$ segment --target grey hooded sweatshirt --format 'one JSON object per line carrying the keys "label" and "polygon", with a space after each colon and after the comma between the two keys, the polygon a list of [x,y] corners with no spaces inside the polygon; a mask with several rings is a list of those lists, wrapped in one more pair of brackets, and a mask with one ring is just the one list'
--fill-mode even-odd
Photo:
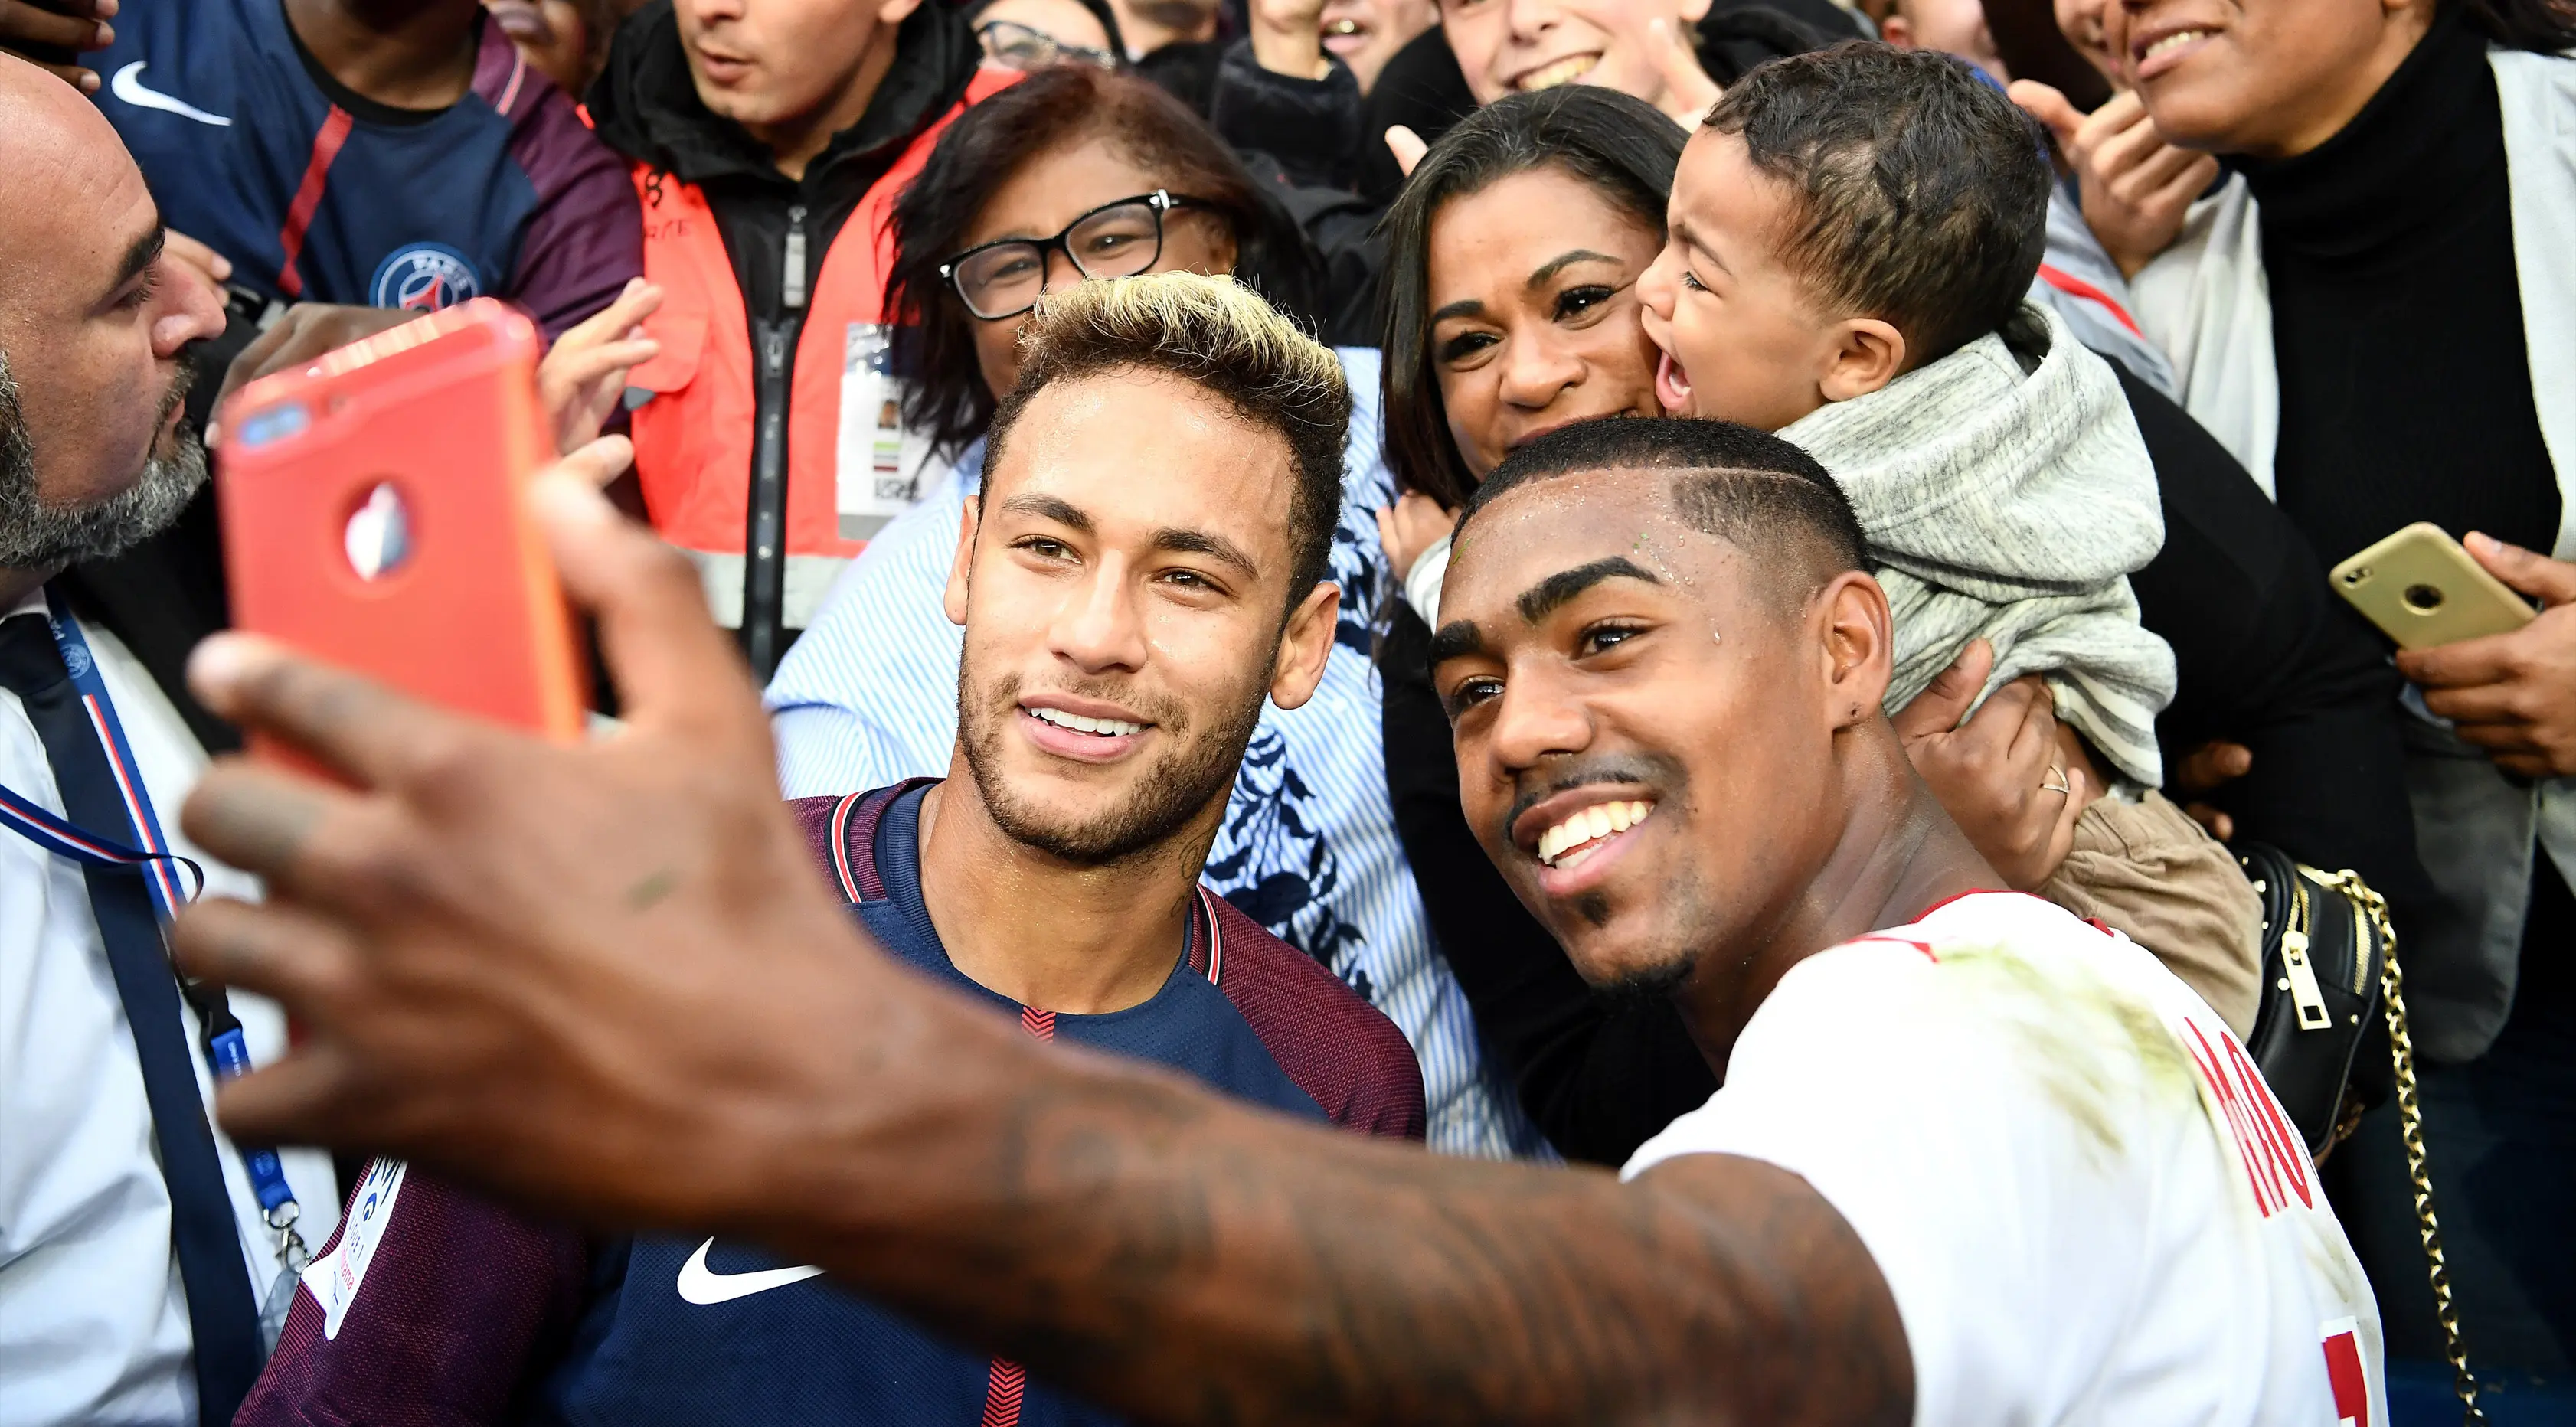
{"label": "grey hooded sweatshirt", "polygon": [[2142,627],[2128,577],[2161,548],[2163,533],[2157,476],[2121,388],[2106,361],[2081,345],[2053,310],[2026,304],[2013,323],[1864,397],[1825,406],[1778,433],[1811,453],[1837,480],[1854,506],[1891,604],[1896,640],[1894,676],[1884,704],[1891,712],[1907,705],[1978,636],[1992,643],[1997,663],[1979,699],[2024,673],[2044,674],[2058,712],[2128,779],[2152,788],[2163,780],[2153,720],[2174,695],[2177,668],[2167,643]]}

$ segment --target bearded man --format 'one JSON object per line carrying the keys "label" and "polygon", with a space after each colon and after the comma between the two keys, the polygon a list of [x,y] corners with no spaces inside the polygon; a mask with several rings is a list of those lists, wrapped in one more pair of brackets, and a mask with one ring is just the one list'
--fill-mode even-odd
{"label": "bearded man", "polygon": [[283,1229],[328,1233],[338,1197],[327,1157],[238,1148],[210,1124],[206,1103],[218,1073],[283,1053],[284,1020],[270,1003],[177,982],[158,925],[201,883],[239,895],[256,886],[179,837],[174,812],[205,766],[205,750],[130,648],[57,578],[72,563],[111,557],[170,523],[206,480],[205,452],[181,416],[189,381],[180,350],[223,329],[222,307],[210,286],[165,254],[163,222],[144,180],[107,122],[81,94],[35,66],[0,55],[0,1292],[0,1423],[229,1421],[264,1359],[263,1306],[283,1314],[303,1249]]}

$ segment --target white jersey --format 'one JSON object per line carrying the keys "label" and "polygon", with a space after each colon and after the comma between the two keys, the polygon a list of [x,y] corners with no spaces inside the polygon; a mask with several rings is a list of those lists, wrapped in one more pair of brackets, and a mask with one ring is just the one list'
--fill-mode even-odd
{"label": "white jersey", "polygon": [[1793,967],[1750,1020],[1730,1060],[1724,1089],[1640,1149],[1623,1172],[1632,1178],[1675,1156],[1719,1152],[1759,1159],[1802,1176],[1856,1230],[1890,1287],[1912,1352],[1917,1424],[2306,1424],[2386,1427],[2382,1337],[2370,1288],[2291,1125],[2239,1043],[2203,1002],[2140,947],[2032,896],[1980,892],[1940,905],[1912,924],[1829,949]]}

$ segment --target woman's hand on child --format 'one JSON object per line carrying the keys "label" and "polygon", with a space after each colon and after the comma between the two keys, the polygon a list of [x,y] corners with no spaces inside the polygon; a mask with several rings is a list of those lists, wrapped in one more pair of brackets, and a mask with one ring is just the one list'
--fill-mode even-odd
{"label": "woman's hand on child", "polygon": [[2077,817],[2100,789],[2088,787],[2087,773],[2061,756],[2052,698],[2039,676],[2024,676],[1995,691],[1964,724],[1959,721],[1976,699],[1995,663],[1991,647],[1980,638],[1893,719],[1915,769],[1971,843],[2012,889],[2035,889],[2053,873],[2071,849]]}

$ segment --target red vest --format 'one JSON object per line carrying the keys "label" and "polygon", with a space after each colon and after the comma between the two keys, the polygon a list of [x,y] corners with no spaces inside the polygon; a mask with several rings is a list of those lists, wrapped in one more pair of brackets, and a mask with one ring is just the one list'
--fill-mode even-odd
{"label": "red vest", "polygon": [[[645,324],[661,353],[628,375],[629,385],[654,394],[631,414],[637,472],[649,518],[664,538],[690,553],[699,565],[712,609],[724,625],[740,624],[754,453],[757,376],[746,308],[713,213],[698,187],[638,163],[632,170],[643,208],[645,276],[664,291],[662,306]],[[818,263],[797,342],[786,414],[785,624],[803,628],[841,567],[863,547],[839,533],[837,492],[844,355],[851,325],[882,323],[885,278],[895,256],[889,222],[894,201],[959,112],[1019,77],[1011,71],[979,70],[959,104],[922,131],[862,198]]]}

